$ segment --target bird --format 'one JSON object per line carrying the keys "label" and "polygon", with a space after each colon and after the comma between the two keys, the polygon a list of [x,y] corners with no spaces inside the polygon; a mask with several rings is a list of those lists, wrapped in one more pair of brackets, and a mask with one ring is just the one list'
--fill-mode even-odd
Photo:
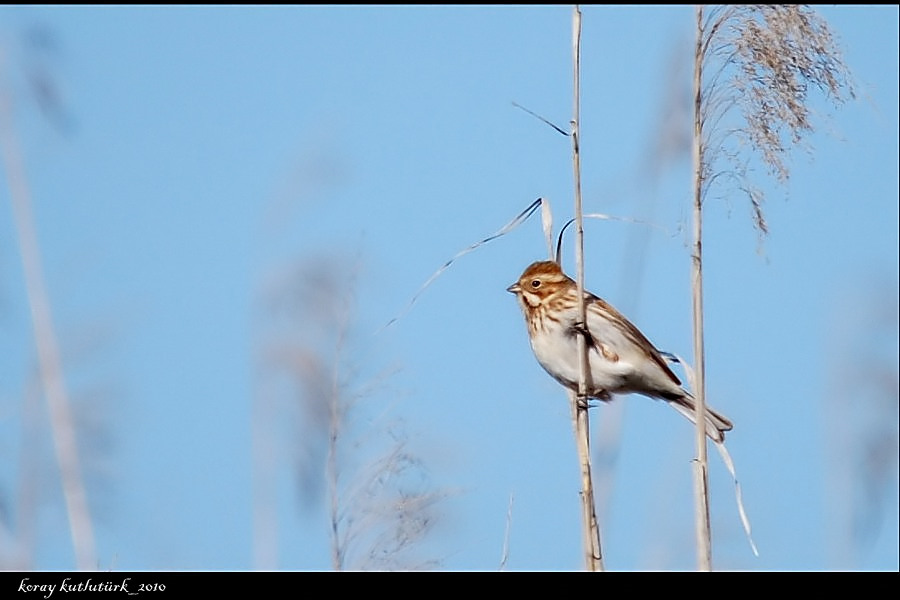
{"label": "bird", "polygon": [[[605,300],[585,290],[586,324],[580,323],[577,299],[577,284],[553,261],[537,261],[528,266],[516,282],[507,288],[508,292],[515,294],[526,321],[531,347],[537,360],[544,370],[565,387],[577,393],[580,371],[577,336],[584,335],[589,359],[587,397],[591,399],[610,401],[613,395],[638,394],[665,401],[696,424],[696,401],[692,394],[683,388],[679,379],[669,367],[664,356],[672,356],[658,350],[636,326]],[[722,443],[726,432],[733,428],[732,422],[726,417],[706,406],[705,428],[707,436],[715,442]]]}

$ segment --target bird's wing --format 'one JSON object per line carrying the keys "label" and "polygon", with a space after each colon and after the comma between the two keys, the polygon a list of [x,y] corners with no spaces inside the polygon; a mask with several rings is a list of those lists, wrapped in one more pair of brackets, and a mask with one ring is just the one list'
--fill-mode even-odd
{"label": "bird's wing", "polygon": [[[681,382],[671,370],[668,365],[654,345],[624,316],[612,306],[602,299],[592,294],[586,294],[588,305],[588,329],[595,345],[602,345],[606,344],[612,347],[613,351],[617,348],[629,347],[638,350],[654,361],[672,382],[680,386]],[[598,351],[602,352],[602,347],[596,347]]]}

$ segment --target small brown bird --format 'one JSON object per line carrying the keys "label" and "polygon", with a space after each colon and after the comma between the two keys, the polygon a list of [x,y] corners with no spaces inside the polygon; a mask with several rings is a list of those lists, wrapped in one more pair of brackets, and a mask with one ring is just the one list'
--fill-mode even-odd
{"label": "small brown bird", "polygon": [[[532,263],[516,282],[506,290],[516,295],[525,317],[532,349],[542,367],[561,384],[577,393],[580,370],[576,336],[585,333],[589,359],[588,395],[592,398],[608,402],[613,394],[637,393],[664,400],[694,423],[696,418],[695,400],[668,366],[660,351],[628,320],[604,300],[585,291],[587,328],[578,325],[577,284],[552,260]],[[706,406],[706,434],[715,442],[724,442],[724,433],[734,427],[728,419]]]}

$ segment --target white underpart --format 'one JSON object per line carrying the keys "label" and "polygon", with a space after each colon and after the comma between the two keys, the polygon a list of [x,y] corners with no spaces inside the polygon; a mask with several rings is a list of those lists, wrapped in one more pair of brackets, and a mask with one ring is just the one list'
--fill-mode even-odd
{"label": "white underpart", "polygon": [[[678,394],[683,391],[645,351],[597,311],[589,308],[587,316],[590,333],[595,343],[602,345],[609,355],[614,355],[619,360],[612,360],[596,349],[591,347],[589,354],[592,387],[590,393],[645,393],[656,391]],[[578,346],[575,342],[573,329],[578,313],[573,309],[565,314],[561,322],[545,319],[542,324],[547,334],[535,336],[531,339],[532,349],[538,361],[545,370],[564,385],[576,388],[580,377]],[[542,300],[525,291],[523,300],[536,307]]]}

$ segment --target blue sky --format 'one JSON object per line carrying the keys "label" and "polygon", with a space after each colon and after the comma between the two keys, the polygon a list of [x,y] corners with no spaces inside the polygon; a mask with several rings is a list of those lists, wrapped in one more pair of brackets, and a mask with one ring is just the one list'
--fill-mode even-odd
{"label": "blue sky", "polygon": [[[322,454],[303,455],[322,435],[284,381],[273,383],[262,358],[274,339],[331,352],[329,332],[309,309],[300,323],[281,321],[265,298],[296,269],[318,265],[356,283],[332,303],[352,306],[341,374],[355,387],[373,386],[355,406],[341,455],[347,479],[399,435],[422,466],[420,485],[445,492],[431,536],[411,554],[453,570],[497,570],[508,537],[507,570],[581,569],[576,456],[565,395],[532,357],[519,308],[505,289],[529,263],[547,255],[537,218],[454,263],[396,324],[381,330],[449,256],[500,228],[537,197],[549,198],[558,224],[571,216],[572,174],[569,140],[511,104],[517,102],[564,127],[571,117],[571,7],[36,7],[0,8],[0,66],[28,176],[47,287],[75,408],[101,569],[326,569],[331,567]],[[866,449],[896,434],[898,231],[898,8],[819,7],[837,35],[860,97],[838,109],[813,94],[814,133],[791,155],[789,183],[776,187],[754,163],[772,233],[760,244],[745,198],[725,190],[709,203],[704,230],[708,401],[736,423],[728,440],[761,556],[755,559],[743,537],[729,476],[715,454],[710,454],[714,566],[725,569],[762,570],[898,569],[898,489],[896,447],[877,473],[864,478]],[[658,230],[620,222],[588,221],[585,240],[587,287],[621,309],[661,348],[690,357],[689,216],[691,161],[677,154],[655,176],[648,166],[666,99],[687,93],[692,8],[585,7],[582,49],[582,176],[585,210],[648,219]],[[670,407],[641,397],[625,397],[591,412],[595,449],[614,447],[603,481],[602,534],[608,569],[693,569],[694,559],[691,465],[694,429]],[[7,513],[34,526],[28,569],[72,569],[74,561],[45,412],[29,438],[26,404],[35,350],[12,209],[0,209],[0,496]],[[263,389],[278,397],[261,439],[272,442],[276,500],[263,511],[278,525],[272,563],[254,558],[254,413]],[[49,115],[39,111],[24,77],[37,67],[51,74],[60,99]],[[893,374],[893,405],[872,391],[870,371],[881,365]],[[21,500],[23,475],[38,486],[35,501]],[[36,30],[52,42],[35,51],[25,40]],[[640,239],[646,239],[643,269],[633,259]],[[6,176],[0,201],[11,206]],[[563,264],[573,266],[571,239]],[[296,477],[302,463],[313,475]]]}

